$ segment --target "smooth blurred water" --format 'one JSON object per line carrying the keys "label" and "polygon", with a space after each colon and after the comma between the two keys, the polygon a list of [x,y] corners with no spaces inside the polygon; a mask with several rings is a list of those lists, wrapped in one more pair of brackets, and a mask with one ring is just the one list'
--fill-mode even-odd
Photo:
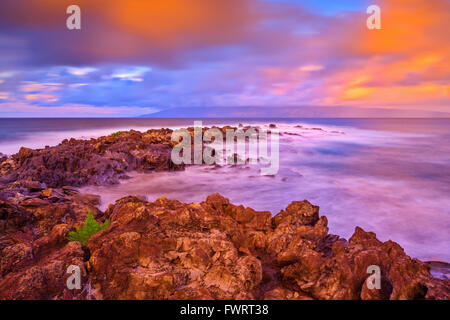
{"label": "smooth blurred water", "polygon": [[[203,124],[259,124],[267,127],[268,123],[276,123],[282,134],[280,138],[280,169],[276,177],[260,176],[257,168],[249,165],[217,168],[206,166],[192,166],[181,172],[164,172],[148,174],[133,174],[133,178],[119,185],[103,187],[85,187],[81,191],[101,194],[103,208],[124,195],[144,195],[151,201],[162,195],[185,202],[202,202],[209,193],[218,192],[227,197],[234,203],[252,207],[258,210],[270,210],[274,215],[294,200],[307,200],[319,206],[321,214],[328,216],[330,232],[349,238],[357,225],[368,231],[374,231],[382,241],[391,239],[403,246],[409,255],[423,259],[439,259],[450,261],[450,119],[281,119],[277,120],[207,119]],[[0,152],[9,153],[16,152],[20,146],[41,147],[58,143],[62,139],[71,137],[88,138],[133,128],[142,131],[151,128],[192,126],[194,119],[66,119],[62,120],[38,119],[32,120],[0,119]]]}

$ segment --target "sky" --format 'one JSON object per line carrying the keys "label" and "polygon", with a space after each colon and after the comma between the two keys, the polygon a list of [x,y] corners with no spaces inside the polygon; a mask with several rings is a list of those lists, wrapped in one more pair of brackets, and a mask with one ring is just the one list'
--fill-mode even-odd
{"label": "sky", "polygon": [[[449,56],[450,0],[199,0],[183,0],[0,0],[0,117],[131,117],[176,107],[260,107],[319,106],[415,110],[450,112],[450,61]],[[81,9],[81,30],[68,30],[66,26],[66,7],[76,3]],[[381,8],[381,30],[369,30],[366,25],[368,6],[374,4]]]}

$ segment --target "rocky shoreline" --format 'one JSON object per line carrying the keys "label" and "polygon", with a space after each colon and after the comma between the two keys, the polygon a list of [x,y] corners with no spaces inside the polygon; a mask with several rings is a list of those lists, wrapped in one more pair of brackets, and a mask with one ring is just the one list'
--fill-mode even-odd
{"label": "rocky shoreline", "polygon": [[[276,215],[234,205],[219,194],[212,194],[204,202],[187,204],[162,197],[152,203],[132,196],[119,199],[104,212],[98,210],[99,196],[79,193],[75,187],[92,184],[97,185],[113,184],[127,178],[127,171],[183,170],[183,165],[175,166],[170,159],[172,145],[170,128],[144,132],[130,131],[90,140],[65,140],[57,146],[36,150],[24,148],[10,157],[0,156],[0,299],[450,299],[450,281],[432,277],[429,264],[408,257],[396,242],[377,240],[375,234],[357,227],[349,241],[328,233],[327,218],[319,215],[319,208],[306,201],[295,201]],[[69,231],[83,223],[89,209],[99,221],[112,220],[109,228],[94,235],[86,247],[66,239]],[[72,264],[81,268],[82,289],[69,290],[66,285],[67,269]],[[378,265],[381,270],[381,290],[369,289],[365,283],[369,265]]]}

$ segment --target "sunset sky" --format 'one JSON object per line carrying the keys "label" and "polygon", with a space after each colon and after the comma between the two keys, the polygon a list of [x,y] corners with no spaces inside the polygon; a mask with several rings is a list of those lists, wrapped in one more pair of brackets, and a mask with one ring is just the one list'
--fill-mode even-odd
{"label": "sunset sky", "polygon": [[[450,0],[444,0],[206,0],[0,0],[0,117],[35,117],[58,116],[62,117],[135,116],[175,107],[252,106],[270,107],[311,106],[390,108],[450,112],[450,30]],[[73,3],[81,7],[82,30],[67,30],[66,25],[66,8]],[[375,4],[381,7],[381,30],[367,30],[367,6]]]}

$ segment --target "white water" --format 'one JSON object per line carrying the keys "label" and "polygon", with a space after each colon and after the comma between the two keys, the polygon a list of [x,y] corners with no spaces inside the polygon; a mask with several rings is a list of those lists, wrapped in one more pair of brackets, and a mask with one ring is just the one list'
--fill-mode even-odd
{"label": "white water", "polygon": [[[234,203],[252,207],[258,210],[270,210],[274,215],[294,200],[307,200],[320,206],[321,214],[328,216],[330,232],[349,238],[357,225],[368,231],[374,231],[382,241],[391,239],[399,243],[409,255],[423,259],[450,261],[450,143],[450,121],[443,119],[332,119],[317,121],[323,124],[307,124],[315,121],[289,120],[273,120],[282,134],[280,138],[280,170],[275,177],[261,176],[257,167],[245,166],[215,168],[207,166],[192,166],[181,172],[164,172],[141,175],[134,173],[133,178],[115,186],[96,187],[92,186],[83,188],[82,192],[95,193],[102,195],[102,208],[124,196],[141,195],[153,200],[162,195],[185,202],[202,202],[211,193],[218,192],[227,197]],[[11,154],[17,152],[21,146],[36,148],[58,144],[61,140],[72,137],[86,139],[110,134],[116,131],[133,129],[144,131],[150,128],[193,126],[193,119],[51,119],[0,119],[0,152]],[[220,120],[217,124],[237,125],[240,121]],[[210,125],[216,122],[209,119],[203,123]],[[312,130],[317,126],[324,130]]]}
{"label": "white water", "polygon": [[274,215],[294,200],[307,200],[321,207],[321,214],[328,216],[330,232],[348,238],[352,235],[355,226],[360,226],[368,231],[374,231],[382,241],[391,239],[401,244],[409,255],[423,259],[444,260],[450,261],[449,240],[450,217],[449,213],[448,178],[433,179],[431,175],[436,174],[435,165],[448,167],[448,158],[436,153],[422,152],[424,146],[431,138],[429,134],[417,133],[365,130],[348,127],[322,126],[323,130],[313,130],[311,125],[298,128],[291,124],[277,125],[281,132],[280,147],[280,170],[275,177],[261,176],[257,167],[249,165],[232,167],[192,166],[181,172],[164,172],[148,174],[132,174],[132,179],[125,181],[119,185],[102,187],[84,187],[83,192],[100,194],[102,198],[102,208],[124,196],[141,195],[152,201],[162,195],[185,202],[201,202],[211,193],[218,192],[227,197],[235,204],[242,204],[258,210],[270,210]]}

